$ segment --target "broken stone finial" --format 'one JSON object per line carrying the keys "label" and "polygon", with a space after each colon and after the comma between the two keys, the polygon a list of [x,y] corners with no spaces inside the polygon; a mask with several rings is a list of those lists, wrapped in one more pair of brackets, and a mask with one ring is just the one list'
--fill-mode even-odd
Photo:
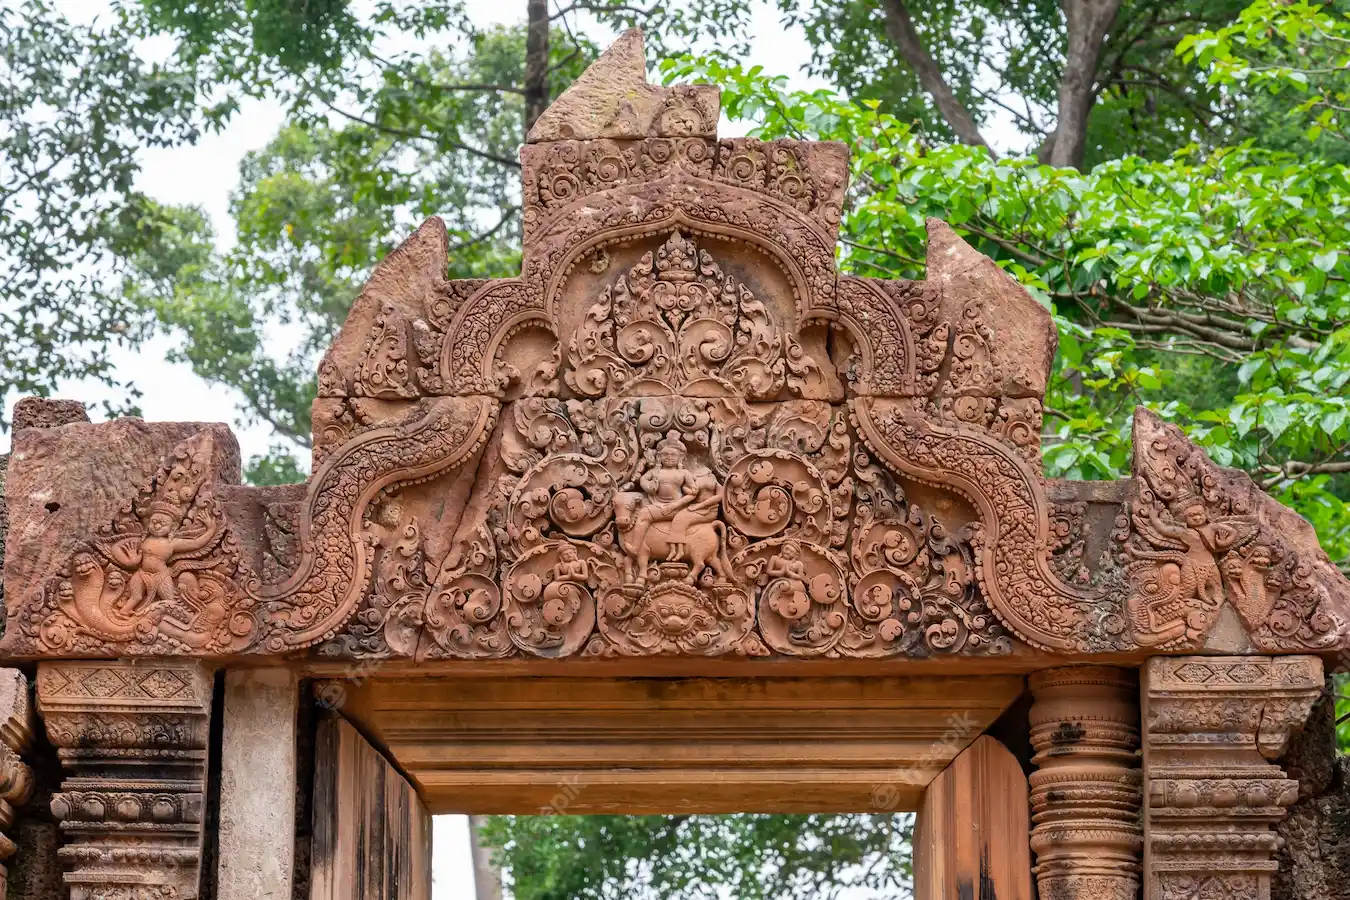
{"label": "broken stone finial", "polygon": [[647,82],[642,30],[634,27],[622,35],[538,118],[525,140],[529,144],[568,140],[622,139],[695,137],[714,138],[720,110],[720,89],[711,85],[654,86]]}

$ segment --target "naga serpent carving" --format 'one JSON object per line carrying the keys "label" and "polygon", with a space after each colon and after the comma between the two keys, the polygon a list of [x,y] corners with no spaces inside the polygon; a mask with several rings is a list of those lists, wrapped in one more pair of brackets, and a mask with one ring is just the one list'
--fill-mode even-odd
{"label": "naga serpent carving", "polygon": [[1063,582],[1051,568],[1046,549],[1049,543],[1049,509],[1038,476],[1008,446],[974,429],[957,423],[938,423],[924,417],[917,401],[866,399],[853,400],[854,422],[872,449],[899,470],[922,481],[956,489],[980,509],[983,521],[971,524],[980,587],[992,608],[1014,633],[1034,646],[1058,653],[1091,653],[1119,646],[1126,623],[1104,592],[1087,590]]}
{"label": "naga serpent carving", "polygon": [[318,470],[300,522],[301,565],[287,580],[275,585],[258,585],[255,589],[260,599],[268,604],[269,618],[265,647],[272,652],[306,647],[333,636],[337,629],[351,617],[371,578],[369,548],[362,524],[372,500],[389,487],[432,478],[466,461],[487,437],[497,414],[497,403],[489,398],[438,398],[426,401],[426,412],[407,423],[365,432],[340,449]]}

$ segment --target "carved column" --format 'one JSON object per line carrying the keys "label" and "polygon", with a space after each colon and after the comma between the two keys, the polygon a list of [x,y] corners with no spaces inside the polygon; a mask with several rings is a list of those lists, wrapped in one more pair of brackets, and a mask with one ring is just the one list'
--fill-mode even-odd
{"label": "carved column", "polygon": [[1283,657],[1180,657],[1151,659],[1145,670],[1143,695],[1146,706],[1144,743],[1148,793],[1146,816],[1146,900],[1268,900],[1279,840],[1273,829],[1297,797],[1298,784],[1271,762],[1283,754],[1290,736],[1303,725],[1323,686],[1322,662],[1313,656]]}
{"label": "carved column", "polygon": [[0,669],[0,900],[6,900],[7,865],[17,848],[9,833],[14,821],[16,808],[28,801],[33,788],[33,773],[21,758],[29,748],[32,736],[32,715],[27,678],[15,669]]}
{"label": "carved column", "polygon": [[1134,900],[1138,897],[1142,832],[1140,816],[1142,774],[1138,767],[1139,721],[1137,680],[1135,671],[1103,666],[1081,666],[1034,672],[1029,681],[1034,700],[1030,715],[1033,762],[1039,769],[1030,776],[1032,815],[1031,846],[1037,857],[1035,871],[1041,900]]}
{"label": "carved column", "polygon": [[37,701],[50,739],[61,759],[64,777],[60,792],[52,797],[52,812],[60,822],[65,842],[59,853],[70,900],[192,900],[198,893],[212,677],[208,669],[194,662],[143,661],[42,663],[38,672]]}

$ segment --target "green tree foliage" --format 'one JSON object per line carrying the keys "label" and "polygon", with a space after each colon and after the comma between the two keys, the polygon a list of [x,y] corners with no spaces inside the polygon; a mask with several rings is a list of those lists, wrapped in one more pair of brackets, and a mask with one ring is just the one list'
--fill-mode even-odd
{"label": "green tree foliage", "polygon": [[911,817],[904,815],[683,815],[669,816],[494,817],[484,835],[506,861],[516,900],[625,900],[636,897],[657,897],[669,900],[714,900],[727,896],[750,900],[831,900],[847,888],[868,888],[895,896],[910,877],[909,849]]}
{"label": "green tree foliage", "polygon": [[1350,4],[1325,5],[1304,0],[1258,0],[1243,11],[1235,22],[1215,31],[1188,35],[1177,45],[1180,56],[1207,69],[1208,83],[1242,99],[1247,106],[1261,110],[1267,129],[1261,141],[1268,146],[1312,144],[1319,154],[1345,163],[1350,155],[1350,130],[1345,119],[1350,110],[1350,18],[1342,14],[1350,10]]}
{"label": "green tree foliage", "polygon": [[140,241],[139,212],[144,202],[133,187],[140,148],[168,146],[196,138],[203,122],[197,103],[199,88],[191,72],[143,62],[129,46],[127,18],[119,16],[93,26],[73,26],[42,0],[0,7],[0,346],[0,400],[15,393],[43,393],[61,378],[90,376],[113,381],[108,346],[135,338],[138,322],[121,292],[124,250]]}

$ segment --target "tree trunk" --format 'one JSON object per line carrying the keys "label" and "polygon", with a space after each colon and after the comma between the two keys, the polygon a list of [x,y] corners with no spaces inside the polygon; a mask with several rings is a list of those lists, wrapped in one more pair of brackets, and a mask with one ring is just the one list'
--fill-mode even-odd
{"label": "tree trunk", "polygon": [[549,29],[550,25],[548,0],[527,0],[527,28],[524,93],[525,99],[525,129],[526,135],[549,104],[548,76],[549,64]]}
{"label": "tree trunk", "polygon": [[939,112],[962,143],[978,146],[988,146],[973,118],[946,82],[937,63],[927,51],[915,29],[904,0],[883,0],[886,32],[896,46],[899,55],[915,73],[923,90],[931,96]]}
{"label": "tree trunk", "polygon": [[469,828],[476,900],[503,900],[501,873],[492,856],[491,848],[484,844],[481,838],[481,830],[485,822],[485,816],[469,816]]}
{"label": "tree trunk", "polygon": [[1106,35],[1114,22],[1122,0],[1060,0],[1066,19],[1068,38],[1064,68],[1059,87],[1057,121],[1055,130],[1049,141],[1049,152],[1041,158],[1055,166],[1080,168],[1084,158],[1088,117],[1095,99],[1094,87],[1101,53]]}

